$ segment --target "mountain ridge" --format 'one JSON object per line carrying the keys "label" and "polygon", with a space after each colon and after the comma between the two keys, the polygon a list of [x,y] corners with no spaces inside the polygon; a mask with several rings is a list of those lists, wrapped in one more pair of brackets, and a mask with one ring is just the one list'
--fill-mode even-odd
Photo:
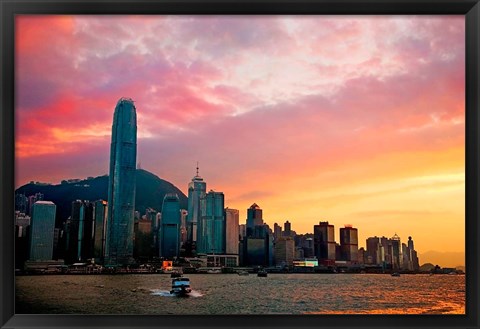
{"label": "mountain ridge", "polygon": [[[108,175],[93,177],[89,177],[85,179],[76,179],[64,180],[59,184],[28,183],[14,190],[16,194],[33,195],[39,192],[44,194],[44,200],[51,201],[57,205],[56,227],[57,227],[70,216],[71,210],[71,203],[76,200],[84,200],[95,201],[100,199],[104,200],[108,200]],[[136,169],[136,187],[135,210],[140,212],[141,215],[145,214],[146,208],[153,208],[160,213],[164,195],[168,193],[176,193],[179,197],[181,209],[187,209],[187,198],[185,194],[173,184],[159,177],[152,173],[142,169]]]}

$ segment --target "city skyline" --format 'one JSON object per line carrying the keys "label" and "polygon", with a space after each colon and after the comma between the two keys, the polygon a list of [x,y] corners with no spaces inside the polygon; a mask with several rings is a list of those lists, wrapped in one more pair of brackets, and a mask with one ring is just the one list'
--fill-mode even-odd
{"label": "city skyline", "polygon": [[[320,221],[328,221],[338,227],[348,224],[361,228],[359,239],[391,230],[403,237],[414,235],[418,251],[464,252],[464,17],[444,17],[279,18],[111,17],[40,17],[18,18],[17,72],[18,93],[16,151],[17,187],[31,180],[51,181],[107,173],[112,99],[122,96],[133,97],[138,109],[138,159],[142,167],[171,182],[184,191],[194,175],[195,162],[200,161],[200,173],[210,189],[225,193],[225,206],[239,210],[241,224],[246,218],[246,206],[256,202],[265,210],[264,217],[270,226],[290,220],[293,230],[304,234]],[[57,33],[56,44],[42,47],[41,39],[49,33]],[[93,32],[108,27],[108,42],[101,44]],[[36,145],[39,137],[53,140],[49,145]],[[447,247],[437,237],[447,235],[450,242]],[[381,32],[386,29],[392,32],[387,37]]]}

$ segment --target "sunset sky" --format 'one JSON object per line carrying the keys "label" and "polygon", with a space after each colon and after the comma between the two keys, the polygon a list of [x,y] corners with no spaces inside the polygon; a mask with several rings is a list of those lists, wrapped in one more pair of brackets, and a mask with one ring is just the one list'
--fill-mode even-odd
{"label": "sunset sky", "polygon": [[[120,96],[135,100],[138,123],[138,162],[141,167],[173,183],[185,193],[198,163],[208,189],[225,192],[226,207],[240,209],[240,222],[245,223],[247,208],[255,202],[263,209],[265,221],[271,226],[289,220],[297,233],[308,233],[320,220],[334,223],[337,242],[339,228],[348,223],[359,229],[359,246],[365,246],[366,237],[398,234],[404,243],[411,234],[422,263],[429,261],[445,266],[464,265],[465,217],[465,139],[465,41],[464,16],[281,16],[16,16],[16,187],[33,180],[58,184],[63,179],[108,174],[113,110]],[[429,251],[448,252],[449,261],[439,262]]]}

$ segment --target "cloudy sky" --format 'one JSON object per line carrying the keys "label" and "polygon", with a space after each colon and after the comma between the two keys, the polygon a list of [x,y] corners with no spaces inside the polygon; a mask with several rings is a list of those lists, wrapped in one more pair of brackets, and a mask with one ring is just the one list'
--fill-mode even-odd
{"label": "cloudy sky", "polygon": [[[120,97],[130,97],[136,102],[138,122],[138,162],[141,167],[171,182],[185,192],[199,162],[201,176],[207,181],[207,189],[225,192],[226,206],[239,209],[241,224],[245,221],[247,208],[255,201],[263,210],[267,224],[292,222],[292,229],[300,233],[312,232],[314,224],[328,219],[337,228],[350,223],[359,229],[360,246],[364,246],[366,237],[398,234],[404,243],[411,234],[419,251],[464,252],[464,145],[465,123],[464,16],[345,17],[335,16],[222,16],[18,16],[16,23],[16,187],[33,180],[58,184],[61,179],[103,175],[108,172],[112,120],[115,104]],[[463,257],[458,257],[457,265],[464,264]]]}

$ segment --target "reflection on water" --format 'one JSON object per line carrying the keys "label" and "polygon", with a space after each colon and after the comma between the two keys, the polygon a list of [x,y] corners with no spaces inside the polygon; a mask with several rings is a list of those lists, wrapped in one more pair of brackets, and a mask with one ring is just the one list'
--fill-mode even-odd
{"label": "reflection on water", "polygon": [[189,276],[193,290],[191,295],[198,298],[158,298],[162,297],[174,297],[170,294],[171,280],[168,275],[157,274],[139,275],[83,275],[22,276],[16,277],[16,313],[117,314],[465,314],[465,276],[433,275],[403,275],[399,278],[388,275],[367,274],[270,274],[267,278],[221,274],[198,274]]}

